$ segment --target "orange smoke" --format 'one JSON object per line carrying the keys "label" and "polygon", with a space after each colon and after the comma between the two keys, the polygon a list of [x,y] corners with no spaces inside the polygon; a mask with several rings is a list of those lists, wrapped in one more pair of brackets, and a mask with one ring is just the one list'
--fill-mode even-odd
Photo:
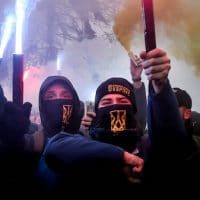
{"label": "orange smoke", "polygon": [[199,1],[176,0],[171,2],[172,1],[162,0],[163,1],[158,0],[154,0],[155,15],[157,22],[163,22],[165,25],[165,30],[170,38],[170,39],[174,41],[174,45],[172,46],[172,50],[175,56],[190,62],[190,63],[195,65],[197,70],[200,71],[200,41],[199,36],[200,28],[199,24],[200,14],[199,9],[200,5]]}
{"label": "orange smoke", "polygon": [[[200,36],[199,38],[200,28],[199,24],[200,14],[199,10],[200,6],[200,1],[192,0],[176,0],[172,1],[164,0],[153,0],[155,21],[155,29],[158,28],[158,24],[160,23],[164,24],[163,28],[165,33],[172,42],[171,50],[177,58],[183,59],[196,66],[196,68],[200,73]],[[142,14],[142,5],[141,0],[125,0],[125,3],[122,9],[115,15],[113,29],[117,39],[126,50],[129,51],[132,45],[132,40],[134,37],[134,31],[137,31],[137,25],[140,24],[142,30],[143,29]],[[163,38],[163,42],[165,42],[165,38]],[[159,35],[159,32],[155,35]]]}
{"label": "orange smoke", "polygon": [[135,28],[140,18],[140,1],[128,0],[126,0],[126,1],[123,7],[115,16],[114,21],[113,30],[115,34],[117,39],[125,49],[129,52],[131,48],[131,45]]}

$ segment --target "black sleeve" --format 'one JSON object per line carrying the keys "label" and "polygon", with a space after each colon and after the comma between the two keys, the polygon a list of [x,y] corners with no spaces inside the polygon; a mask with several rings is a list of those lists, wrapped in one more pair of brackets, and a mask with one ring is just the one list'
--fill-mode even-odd
{"label": "black sleeve", "polygon": [[135,97],[136,99],[136,103],[137,111],[135,117],[136,119],[140,124],[143,130],[144,131],[146,127],[146,122],[147,108],[147,104],[146,95],[145,86],[143,82],[142,85],[140,88],[134,88]]}
{"label": "black sleeve", "polygon": [[120,148],[109,144],[101,143],[79,135],[75,135],[64,133],[59,133],[50,140],[45,150],[45,159],[48,165],[52,168],[58,168],[64,170],[75,167],[79,166],[86,167],[86,166],[91,168],[95,166],[103,164],[103,165],[107,165],[111,164],[117,167],[117,166],[121,167],[123,160],[123,153],[124,151]]}
{"label": "black sleeve", "polygon": [[156,140],[163,139],[179,139],[184,138],[188,135],[187,134],[185,127],[178,108],[178,104],[175,96],[169,83],[170,82],[167,82],[162,91],[158,94],[155,93],[152,86],[150,84],[149,88],[148,109],[148,130],[150,137],[151,141],[155,142]]}

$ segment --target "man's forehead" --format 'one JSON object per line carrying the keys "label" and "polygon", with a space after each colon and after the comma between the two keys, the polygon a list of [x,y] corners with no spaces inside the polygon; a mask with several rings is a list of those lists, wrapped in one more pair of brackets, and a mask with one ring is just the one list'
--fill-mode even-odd
{"label": "man's forehead", "polygon": [[106,94],[108,95],[104,95],[101,99],[101,100],[106,99],[114,99],[118,98],[123,99],[121,98],[128,99],[126,96],[119,94]]}
{"label": "man's forehead", "polygon": [[70,89],[66,86],[62,85],[64,84],[59,83],[55,83],[53,84],[47,88],[46,92],[52,91],[63,90],[67,92],[71,93]]}

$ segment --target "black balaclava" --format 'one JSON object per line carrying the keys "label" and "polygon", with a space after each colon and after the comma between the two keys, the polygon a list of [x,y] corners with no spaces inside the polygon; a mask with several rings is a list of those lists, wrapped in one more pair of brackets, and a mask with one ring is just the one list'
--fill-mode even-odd
{"label": "black balaclava", "polygon": [[[111,78],[104,82],[97,88],[95,100],[95,105],[96,117],[93,122],[90,132],[91,137],[97,140],[104,142],[113,144],[121,147],[130,152],[134,150],[138,141],[138,137],[141,135],[141,131],[139,128],[134,116],[136,111],[135,98],[133,92],[133,86],[126,79],[120,78]],[[98,108],[98,105],[101,98],[107,94],[121,94],[126,97],[131,101],[132,105],[115,105],[107,106],[102,108]]]}
{"label": "black balaclava", "polygon": [[[41,120],[45,132],[48,136],[52,136],[61,131],[64,131],[70,133],[76,133],[79,129],[82,116],[82,112],[81,105],[79,98],[71,82],[66,78],[62,76],[49,76],[43,83],[40,89],[39,98],[39,108]],[[49,87],[57,83],[61,84],[70,91],[73,97],[73,100],[63,99],[47,100],[43,100],[44,93],[46,92]]]}

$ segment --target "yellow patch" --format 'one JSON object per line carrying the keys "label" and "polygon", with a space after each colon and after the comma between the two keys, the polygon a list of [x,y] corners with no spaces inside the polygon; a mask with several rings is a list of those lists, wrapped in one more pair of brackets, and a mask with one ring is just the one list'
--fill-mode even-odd
{"label": "yellow patch", "polygon": [[130,89],[128,89],[128,88],[121,85],[111,84],[109,85],[108,86],[108,92],[111,92],[109,93],[114,92],[118,92],[124,95],[129,96],[130,96]]}

